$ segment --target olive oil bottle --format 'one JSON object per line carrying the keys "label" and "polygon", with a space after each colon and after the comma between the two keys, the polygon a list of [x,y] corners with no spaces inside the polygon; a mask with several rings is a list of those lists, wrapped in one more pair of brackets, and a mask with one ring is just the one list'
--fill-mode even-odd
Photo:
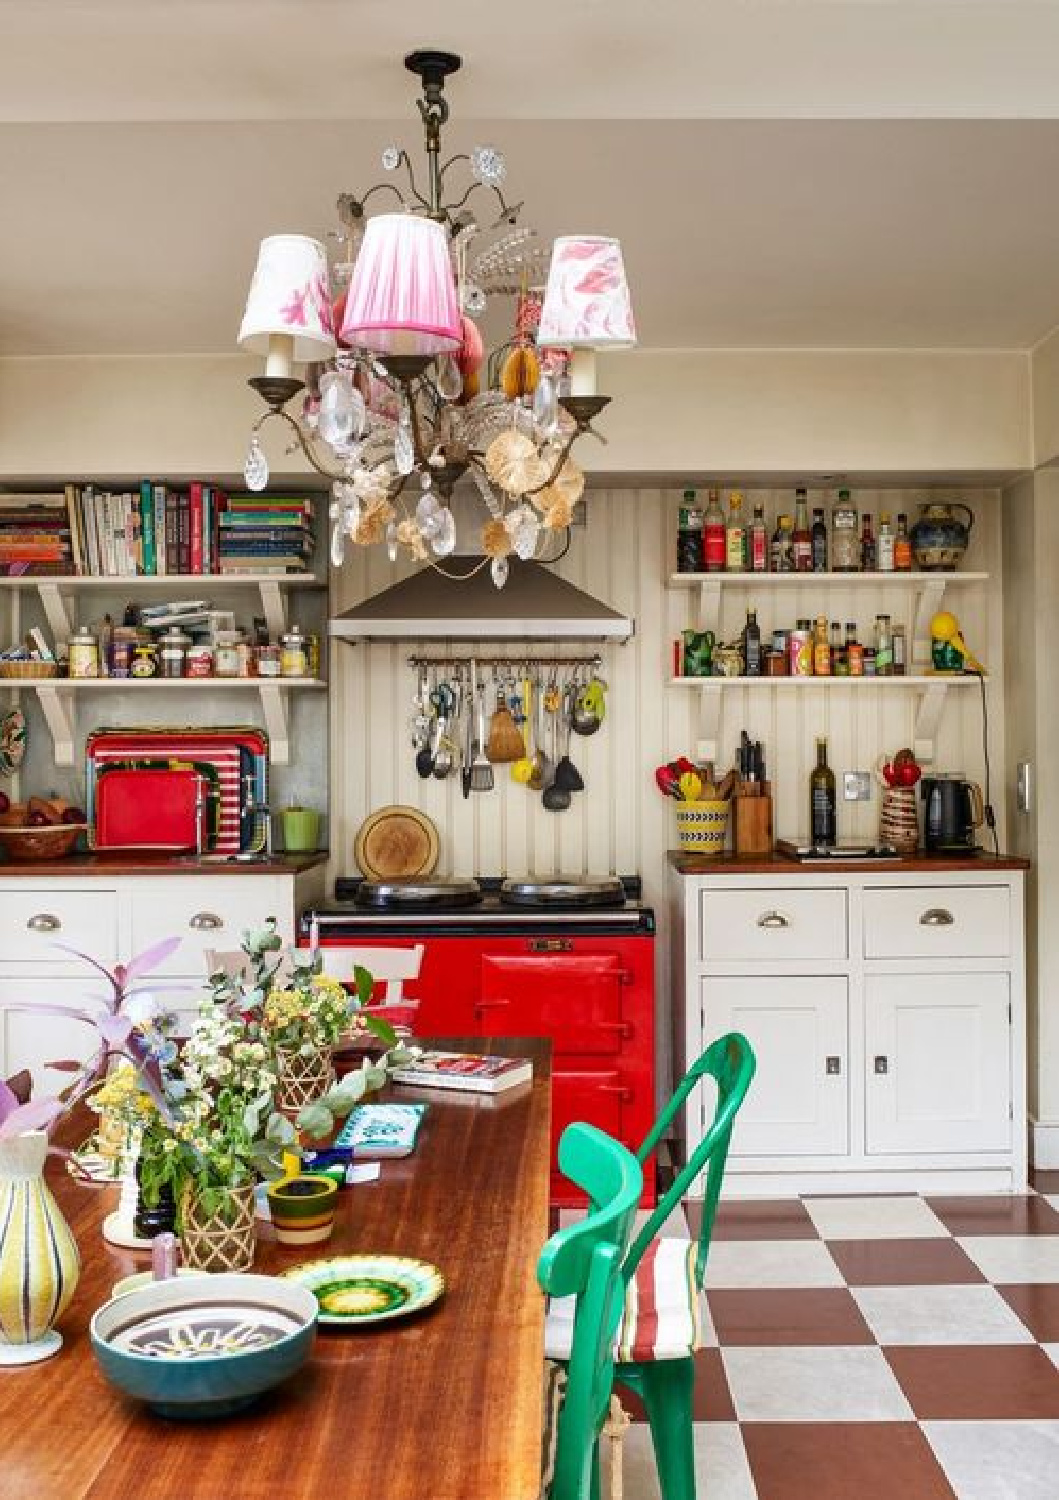
{"label": "olive oil bottle", "polygon": [[837,842],[837,811],[835,777],[827,762],[827,739],[819,736],[816,741],[817,761],[810,778],[810,841],[815,848],[834,848]]}

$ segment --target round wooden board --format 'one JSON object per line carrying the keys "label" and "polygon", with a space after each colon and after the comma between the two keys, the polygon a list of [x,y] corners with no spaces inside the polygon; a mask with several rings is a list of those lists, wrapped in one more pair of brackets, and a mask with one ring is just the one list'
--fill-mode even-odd
{"label": "round wooden board", "polygon": [[436,867],[439,855],[439,838],[436,826],[425,814],[410,806],[393,805],[379,810],[369,816],[357,832],[354,847],[354,855],[357,866],[367,879],[384,879],[430,875]]}

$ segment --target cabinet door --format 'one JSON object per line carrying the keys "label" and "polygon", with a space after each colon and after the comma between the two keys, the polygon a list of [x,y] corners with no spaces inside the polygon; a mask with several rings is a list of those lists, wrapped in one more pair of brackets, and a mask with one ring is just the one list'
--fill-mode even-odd
{"label": "cabinet door", "polygon": [[57,1005],[82,1006],[95,987],[78,980],[11,980],[0,982],[0,1000],[11,1005],[0,1005],[0,1077],[7,1077],[26,1067],[33,1073],[35,1095],[55,1093],[69,1086],[71,1074],[48,1069],[49,1062],[67,1059],[86,1060],[99,1048],[99,1038],[94,1028],[76,1019],[35,1010],[36,1006]]}
{"label": "cabinet door", "polygon": [[264,875],[212,875],[144,879],[132,888],[130,896],[133,953],[139,952],[173,935],[182,938],[181,944],[154,973],[158,976],[206,977],[206,950],[239,951],[243,931],[262,926],[268,916],[275,916],[283,943],[293,942],[293,878]]}
{"label": "cabinet door", "polygon": [[1005,973],[868,976],[866,983],[866,1141],[868,1153],[1009,1151],[1012,1134],[1009,995],[1009,978]]}
{"label": "cabinet door", "polygon": [[542,955],[489,954],[483,959],[480,1001],[477,1006],[483,1035],[504,1036],[547,1036],[553,1040],[554,1053],[586,1056],[618,1053],[634,1033],[634,1023],[621,1017],[625,971],[617,954]]}
{"label": "cabinet door", "polygon": [[735,1156],[835,1155],[848,1152],[849,1127],[847,1085],[848,1029],[848,991],[845,977],[704,978],[701,985],[704,1035],[709,1040],[732,1030],[744,1033],[757,1057],[757,1072],[736,1121],[730,1150]]}

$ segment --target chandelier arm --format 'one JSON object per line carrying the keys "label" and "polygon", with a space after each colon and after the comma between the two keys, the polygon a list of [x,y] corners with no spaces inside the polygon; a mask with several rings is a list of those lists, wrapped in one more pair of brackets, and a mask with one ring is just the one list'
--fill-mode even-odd
{"label": "chandelier arm", "polygon": [[328,468],[317,458],[300,424],[284,409],[266,412],[255,424],[253,429],[255,432],[268,420],[273,417],[278,417],[285,421],[291,429],[304,456],[315,470],[322,476],[333,482],[340,481],[347,477],[345,470],[335,471]]}
{"label": "chandelier arm", "polygon": [[525,496],[531,496],[539,494],[545,489],[554,483],[558,476],[571,452],[574,443],[581,434],[582,428],[576,428],[566,441],[559,454],[552,469],[546,479],[539,485],[523,492]]}
{"label": "chandelier arm", "polygon": [[441,166],[440,171],[442,176],[455,164],[460,161],[465,161],[470,162],[471,159],[468,153],[455,153]]}
{"label": "chandelier arm", "polygon": [[[486,185],[475,179],[467,189],[463,196],[454,202],[446,206],[446,213],[450,215],[465,205],[477,189]],[[453,160],[465,159],[467,158],[453,158]]]}
{"label": "chandelier arm", "polygon": [[[375,184],[366,192],[360,201],[362,206],[375,194],[380,191],[390,191],[395,195],[403,207],[407,207],[407,201],[399,188],[393,183],[384,181]],[[411,174],[411,168],[406,155],[403,151],[402,154]]]}

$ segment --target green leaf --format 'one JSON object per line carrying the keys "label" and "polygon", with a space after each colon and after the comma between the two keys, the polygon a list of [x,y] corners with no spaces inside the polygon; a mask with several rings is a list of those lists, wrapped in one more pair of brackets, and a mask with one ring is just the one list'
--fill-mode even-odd
{"label": "green leaf", "polygon": [[319,1139],[330,1134],[334,1127],[334,1116],[330,1108],[321,1101],[318,1100],[300,1110],[297,1120],[298,1128],[314,1139]]}
{"label": "green leaf", "polygon": [[375,985],[374,977],[367,968],[360,965],[354,965],[354,984],[358,1000],[362,1007],[367,1006],[370,1001]]}
{"label": "green leaf", "polygon": [[362,1015],[362,1019],[369,1030],[389,1046],[393,1046],[397,1040],[397,1033],[389,1022],[374,1016],[366,1010]]}

